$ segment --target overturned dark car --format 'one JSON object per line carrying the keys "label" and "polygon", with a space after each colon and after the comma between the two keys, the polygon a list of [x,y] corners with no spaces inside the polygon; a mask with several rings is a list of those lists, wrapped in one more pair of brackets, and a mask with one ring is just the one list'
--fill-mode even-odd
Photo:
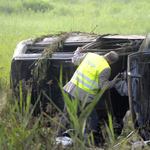
{"label": "overturned dark car", "polygon": [[[101,35],[76,32],[72,33],[65,33],[57,35],[53,35],[45,36],[38,38],[28,39],[20,42],[17,46],[12,59],[11,66],[11,82],[13,93],[16,98],[19,97],[19,83],[21,80],[22,90],[26,93],[29,89],[30,86],[32,89],[32,95],[31,99],[33,104],[40,98],[39,105],[37,105],[36,112],[37,114],[40,110],[40,107],[37,107],[42,105],[43,110],[46,111],[47,106],[50,101],[40,92],[44,91],[62,111],[64,104],[61,91],[59,85],[59,81],[61,66],[62,68],[62,77],[63,85],[67,84],[66,83],[72,76],[77,67],[71,61],[73,54],[77,47],[82,47],[85,49],[84,53],[93,52],[102,55],[110,51],[116,51],[119,55],[119,59],[117,63],[111,65],[112,72],[109,80],[111,80],[119,73],[121,73],[123,79],[126,83],[126,91],[124,92],[125,88],[124,85],[117,90],[115,87],[105,92],[99,101],[96,107],[100,120],[107,118],[107,109],[110,109],[112,115],[116,120],[120,124],[127,110],[131,111],[132,120],[134,123],[135,127],[141,127],[144,131],[149,129],[150,117],[150,101],[149,103],[150,97],[150,48],[150,33],[146,36],[136,35],[121,35],[113,34]],[[122,88],[122,91],[119,89]]]}

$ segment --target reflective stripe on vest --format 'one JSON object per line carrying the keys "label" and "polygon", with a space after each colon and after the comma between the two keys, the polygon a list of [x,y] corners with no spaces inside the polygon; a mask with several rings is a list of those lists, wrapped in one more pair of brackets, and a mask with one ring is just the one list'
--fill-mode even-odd
{"label": "reflective stripe on vest", "polygon": [[77,69],[72,78],[71,79],[72,82],[83,90],[90,93],[91,94],[96,95],[100,88],[99,85],[99,74],[106,68],[110,68],[109,64],[108,63],[103,57],[93,53],[88,53],[80,65]]}
{"label": "reflective stripe on vest", "polygon": [[[85,82],[83,82],[83,80],[78,77],[75,75],[74,74],[73,79],[75,79],[76,80],[85,86],[89,89],[91,89],[98,92],[98,89],[95,89],[89,84]],[[86,80],[91,83],[93,82],[93,86],[94,85],[98,87],[96,88],[99,88],[99,85],[96,83],[94,83],[91,79],[84,75],[80,72],[78,70],[74,73],[80,75],[81,76]]]}

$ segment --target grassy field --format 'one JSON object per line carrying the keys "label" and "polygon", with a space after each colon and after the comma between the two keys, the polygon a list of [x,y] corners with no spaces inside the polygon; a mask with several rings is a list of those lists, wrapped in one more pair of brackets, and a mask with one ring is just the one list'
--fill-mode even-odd
{"label": "grassy field", "polygon": [[[71,31],[92,32],[100,34],[105,34],[109,33],[114,34],[130,34],[145,35],[150,32],[150,4],[149,0],[92,0],[33,0],[35,1],[27,0],[0,0],[0,68],[0,103],[4,103],[9,98],[10,94],[9,95],[2,89],[10,90],[6,88],[9,87],[9,77],[10,73],[11,61],[15,48],[19,42],[25,39],[31,38],[58,32],[59,31],[65,31],[69,32]],[[0,127],[0,147],[11,149],[15,148],[22,149],[26,147],[31,147],[28,149],[43,149],[40,147],[49,147],[51,150],[50,145],[52,141],[47,134],[53,134],[47,129],[42,129],[44,128],[36,129],[39,122],[38,118],[34,127],[29,130],[27,125],[32,119],[29,115],[29,104],[30,98],[28,98],[28,106],[26,109],[25,116],[23,119],[21,110],[17,104],[15,106],[17,109],[17,114],[21,117],[18,124],[13,113],[15,108],[11,109],[9,104],[4,111],[4,115],[7,114],[8,118],[5,122],[1,122]],[[13,118],[11,129],[8,127],[9,130],[5,129],[6,125],[8,122],[9,118]],[[42,142],[38,145],[38,140],[41,140],[41,135],[44,137]],[[4,145],[1,141],[2,137],[3,138]],[[39,134],[35,134],[37,130]],[[11,110],[11,113],[6,111]],[[19,142],[16,140],[20,138]],[[22,147],[22,141],[24,145]],[[14,138],[9,138],[12,136]],[[4,135],[4,138],[1,136]],[[0,110],[1,113],[1,107]]]}
{"label": "grassy field", "polygon": [[0,63],[0,78],[6,81],[9,81],[9,76],[11,61],[15,48],[20,41],[28,38],[35,37],[52,33],[59,31],[77,31],[92,32],[95,27],[97,28],[93,31],[96,33],[103,34],[111,33],[124,34],[138,34],[145,35],[149,32],[150,28],[150,4],[148,0],[142,0],[144,1],[136,0],[93,0],[92,2],[89,0],[79,0],[75,1],[73,0],[69,1],[63,0],[52,0],[50,1],[46,0],[36,1],[32,2],[28,0],[0,0]]}

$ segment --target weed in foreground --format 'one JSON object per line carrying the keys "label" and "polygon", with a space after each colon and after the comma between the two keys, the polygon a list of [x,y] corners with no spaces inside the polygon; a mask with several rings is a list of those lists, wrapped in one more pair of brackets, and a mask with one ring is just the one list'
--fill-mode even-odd
{"label": "weed in foreground", "polygon": [[[88,99],[88,93],[84,102],[80,104],[79,105],[79,100],[76,98],[72,100],[70,100],[68,96],[64,91],[62,87],[62,69],[61,67],[60,74],[60,80],[59,84],[61,89],[64,100],[69,116],[69,118],[66,118],[66,116],[64,116],[65,119],[70,122],[70,128],[68,129],[73,129],[74,132],[70,132],[69,134],[73,141],[74,147],[74,149],[86,149],[84,148],[88,145],[90,147],[94,148],[94,139],[92,131],[86,137],[85,135],[86,125],[86,121],[88,117],[97,103],[104,92],[106,88],[106,87],[103,88],[94,99],[92,103],[90,104],[85,108],[84,107],[86,103],[87,97]],[[44,94],[50,101],[57,109],[62,115],[64,115],[60,109],[53,103],[51,99]],[[58,125],[62,127],[66,130],[67,130],[64,126],[50,117],[51,116],[45,115],[50,118],[53,122],[54,120]],[[81,113],[78,117],[77,110],[79,106]]]}

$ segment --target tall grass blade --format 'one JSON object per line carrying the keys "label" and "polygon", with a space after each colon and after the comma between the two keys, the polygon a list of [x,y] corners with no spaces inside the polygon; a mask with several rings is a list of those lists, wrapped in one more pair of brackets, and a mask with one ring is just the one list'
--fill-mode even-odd
{"label": "tall grass blade", "polygon": [[108,111],[108,116],[109,126],[105,123],[106,130],[108,134],[109,138],[111,144],[113,145],[115,141],[115,138],[113,126],[112,118],[109,112]]}
{"label": "tall grass blade", "polygon": [[24,127],[26,128],[27,125],[31,116],[32,115],[34,110],[35,110],[35,106],[36,107],[38,102],[39,102],[41,94],[41,92],[38,97],[38,98],[33,107],[30,113],[29,112],[30,107],[29,109],[31,101],[31,96],[28,92],[27,101],[26,111],[28,111],[24,114],[26,114],[24,120]]}
{"label": "tall grass blade", "polygon": [[48,96],[44,91],[43,94],[52,104],[58,111],[59,112],[62,114],[62,112],[56,104],[52,101],[50,97],[48,97]]}
{"label": "tall grass blade", "polygon": [[16,107],[16,104],[10,111],[10,112],[6,120],[0,128],[0,149],[2,149],[2,137],[3,135],[4,129],[6,126],[10,118],[11,118]]}
{"label": "tall grass blade", "polygon": [[63,128],[67,130],[66,127],[65,127],[54,119],[45,113],[44,114],[45,116],[49,118],[49,119],[57,124]]}
{"label": "tall grass blade", "polygon": [[113,140],[115,139],[114,133],[113,124],[112,118],[110,113],[108,112],[109,125],[112,136]]}
{"label": "tall grass blade", "polygon": [[104,86],[94,99],[91,103],[91,104],[88,105],[82,112],[79,117],[79,121],[82,135],[84,134],[84,132],[86,120],[91,113],[93,109],[96,105],[100,98],[103,94],[105,91],[107,87],[108,86]]}
{"label": "tall grass blade", "polygon": [[[90,104],[85,108],[84,107],[86,103],[88,96],[86,98],[83,103],[79,106],[81,110],[81,113],[79,117],[77,114],[77,109],[79,104],[79,100],[76,98],[75,98],[72,100],[71,101],[64,90],[63,91],[62,84],[62,68],[60,71],[60,84],[59,84],[64,100],[65,104],[67,108],[68,113],[73,123],[73,127],[75,130],[75,134],[70,136],[73,140],[76,148],[78,147],[78,142],[80,142],[82,149],[85,145],[86,138],[85,140],[84,135],[84,133],[86,124],[86,120],[89,116],[91,113],[93,109],[96,105],[100,98],[103,94],[105,91],[107,87],[107,85],[104,86],[101,90],[96,96]],[[78,134],[80,137],[80,139],[78,139]],[[75,93],[78,94],[78,91]],[[90,93],[86,94],[89,95],[89,94]]]}
{"label": "tall grass blade", "polygon": [[25,145],[24,150],[28,149],[28,147],[32,140],[36,130],[38,126],[39,122],[41,118],[41,117],[40,115],[39,119],[38,119],[33,127],[31,132],[27,138],[27,141]]}
{"label": "tall grass blade", "polygon": [[20,102],[19,100],[20,108],[20,112],[22,115],[23,105],[23,96],[22,89],[21,80],[19,83],[20,96]]}

